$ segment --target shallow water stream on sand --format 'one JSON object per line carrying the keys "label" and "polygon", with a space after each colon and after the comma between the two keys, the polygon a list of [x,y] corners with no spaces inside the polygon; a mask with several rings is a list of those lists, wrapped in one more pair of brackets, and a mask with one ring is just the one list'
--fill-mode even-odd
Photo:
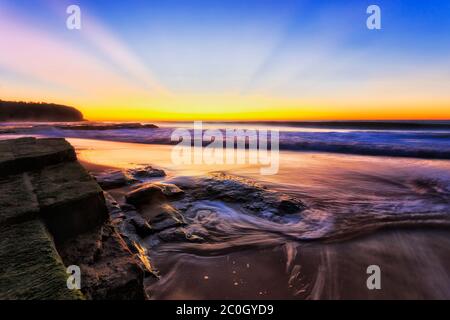
{"label": "shallow water stream on sand", "polygon": [[[450,298],[450,230],[442,227],[448,225],[450,212],[450,161],[343,155],[284,151],[280,153],[280,171],[274,176],[260,176],[259,167],[246,165],[232,166],[175,166],[170,162],[170,146],[136,144],[76,139],[69,140],[76,147],[81,161],[108,167],[131,168],[144,164],[150,164],[168,171],[168,179],[180,176],[202,175],[219,170],[261,181],[271,189],[297,196],[309,206],[306,219],[281,224],[241,213],[233,206],[217,201],[198,202],[198,210],[188,217],[193,224],[214,234],[216,240],[211,243],[164,243],[150,251],[151,259],[161,273],[161,279],[146,288],[154,299],[259,298]],[[379,265],[382,273],[382,289],[371,291],[366,288],[367,267],[373,264]],[[389,230],[379,231],[384,226],[391,226]],[[438,229],[432,229],[428,226],[442,226]]]}

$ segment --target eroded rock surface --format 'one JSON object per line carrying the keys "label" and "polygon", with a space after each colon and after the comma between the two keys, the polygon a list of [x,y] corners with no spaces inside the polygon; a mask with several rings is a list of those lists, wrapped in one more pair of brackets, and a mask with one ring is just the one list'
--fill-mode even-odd
{"label": "eroded rock surface", "polygon": [[[214,216],[220,214],[221,207],[220,203],[235,209],[242,214],[251,214],[280,223],[284,216],[301,213],[306,207],[302,201],[289,195],[272,191],[262,185],[241,177],[219,173],[215,173],[204,177],[184,177],[176,178],[164,183],[147,183],[139,185],[125,195],[125,203],[121,205],[125,218],[121,220],[124,231],[136,240],[146,239],[147,243],[157,244],[161,242],[203,242],[212,240],[211,230],[215,230],[214,224],[218,221]],[[301,215],[296,215],[296,220],[301,219]],[[207,209],[209,203],[216,203]]]}
{"label": "eroded rock surface", "polygon": [[118,188],[137,182],[133,177],[129,175],[125,172],[121,170],[109,170],[99,173],[93,174],[95,178],[98,183],[104,190],[108,190]]}
{"label": "eroded rock surface", "polygon": [[34,219],[16,224],[7,224],[0,227],[0,299],[31,299],[35,300],[44,299],[58,300],[61,299],[68,300],[84,298],[79,290],[69,290],[66,285],[67,277],[66,269],[61,259],[56,250],[44,223],[38,219]]}
{"label": "eroded rock surface", "polygon": [[82,166],[77,162],[70,162],[47,167],[37,172],[30,173],[31,179],[39,204],[41,214],[52,234],[58,242],[63,240],[90,230],[108,220],[108,215],[102,190]]}
{"label": "eroded rock surface", "polygon": [[166,175],[165,171],[160,169],[154,168],[151,166],[146,166],[141,168],[133,169],[128,170],[128,173],[134,177],[136,179],[156,178],[157,177],[165,177]]}
{"label": "eroded rock surface", "polygon": [[259,214],[269,211],[275,214],[280,215],[291,214],[300,212],[306,209],[306,205],[300,200],[287,194],[282,194],[269,190],[265,187],[248,179],[219,172],[220,173],[214,173],[207,177],[193,178],[187,178],[185,177],[172,180],[172,182],[179,186],[194,200],[210,200],[217,199],[225,202],[236,203],[253,213]]}
{"label": "eroded rock surface", "polygon": [[0,141],[0,176],[4,176],[34,170],[38,170],[50,165],[58,164],[64,162],[76,161],[76,155],[72,146],[65,139],[54,139],[50,138],[46,139],[37,139],[29,137],[31,138],[23,138]]}
{"label": "eroded rock surface", "polygon": [[22,173],[23,174],[14,175],[0,178],[0,206],[1,210],[0,217],[0,225],[16,223],[19,222],[33,219],[39,214],[39,204],[33,190],[28,174]]}
{"label": "eroded rock surface", "polygon": [[145,167],[133,169],[125,170],[107,170],[103,172],[93,174],[99,185],[105,190],[109,190],[122,187],[140,182],[146,181],[147,179],[164,177],[166,174],[163,170],[154,168],[151,166],[145,166]]}
{"label": "eroded rock surface", "polygon": [[136,189],[130,192],[126,196],[126,202],[135,205],[139,205],[152,202],[156,199],[173,198],[183,195],[184,191],[177,186],[173,184],[161,183],[147,183],[137,187]]}
{"label": "eroded rock surface", "polygon": [[[45,139],[23,138],[0,141],[0,234],[0,299],[144,299],[143,281],[146,267],[141,261],[146,261],[143,256],[131,252],[132,241],[127,243],[117,231],[113,221],[109,216],[103,191],[95,181],[77,161],[74,149],[63,139]],[[82,290],[68,289],[66,266],[71,264],[78,265],[82,268]]]}
{"label": "eroded rock surface", "polygon": [[186,222],[183,216],[180,211],[176,209],[169,204],[166,203],[161,205],[156,208],[156,214],[149,218],[150,225],[151,225],[153,230],[157,232],[173,227],[184,226]]}
{"label": "eroded rock surface", "polygon": [[140,263],[136,255],[132,253],[123,239],[114,226],[106,224],[98,229],[81,235],[63,243],[58,248],[62,258],[66,264],[74,264],[80,266],[83,277],[82,287],[81,289],[88,299],[102,300],[106,299],[137,300],[143,300],[147,298],[144,289],[143,283],[145,274],[144,267]]}

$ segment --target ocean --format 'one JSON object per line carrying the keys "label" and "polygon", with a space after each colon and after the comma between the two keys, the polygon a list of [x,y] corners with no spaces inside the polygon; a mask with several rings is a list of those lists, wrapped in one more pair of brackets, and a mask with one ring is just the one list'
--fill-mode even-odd
{"label": "ocean", "polygon": [[[355,154],[381,156],[392,156],[437,159],[450,159],[450,121],[400,121],[366,122],[280,122],[244,123],[240,122],[214,123],[203,122],[204,129],[255,129],[280,130],[280,149],[296,151],[318,151],[349,154]],[[76,126],[76,123],[57,124],[29,123],[25,124],[11,123],[0,124],[0,128],[9,129],[18,134],[41,136],[79,138],[114,141],[153,144],[173,144],[170,138],[174,129],[179,128],[191,129],[194,123],[180,122],[167,122],[165,123],[155,123],[160,128],[149,128],[106,130],[70,130],[71,126]],[[60,128],[65,125],[64,129]]]}

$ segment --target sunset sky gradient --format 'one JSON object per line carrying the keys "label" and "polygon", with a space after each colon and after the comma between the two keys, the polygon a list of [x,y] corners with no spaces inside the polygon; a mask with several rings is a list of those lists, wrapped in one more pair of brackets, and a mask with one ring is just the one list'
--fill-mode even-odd
{"label": "sunset sky gradient", "polygon": [[[421,1],[417,0],[283,1],[253,0],[249,1],[187,0],[130,1],[0,0],[0,99],[55,102],[78,107],[89,120],[282,120],[401,119],[450,119],[450,0]],[[371,31],[366,28],[366,7],[376,3],[382,8],[382,31]],[[77,3],[82,9],[82,30],[67,30],[66,25],[66,7]]]}

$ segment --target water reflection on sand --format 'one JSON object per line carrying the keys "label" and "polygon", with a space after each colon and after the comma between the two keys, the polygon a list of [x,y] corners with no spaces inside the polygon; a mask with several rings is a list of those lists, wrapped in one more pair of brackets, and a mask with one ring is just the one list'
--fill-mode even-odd
{"label": "water reflection on sand", "polygon": [[[450,298],[450,239],[448,230],[424,228],[420,221],[414,220],[407,230],[398,228],[381,231],[374,230],[350,240],[305,242],[295,241],[291,238],[267,233],[263,225],[245,239],[248,245],[244,247],[238,242],[226,241],[231,237],[227,234],[221,246],[227,250],[215,251],[206,250],[206,245],[198,244],[187,249],[181,244],[167,244],[150,254],[163,278],[147,287],[153,298],[177,299],[182,298],[202,299],[213,298],[310,298],[314,299],[363,298]],[[335,221],[329,228],[349,229],[357,235],[364,222],[375,217],[397,217],[408,220],[420,215],[439,214],[441,218],[450,215],[450,161],[444,161],[328,154],[324,153],[281,152],[279,174],[271,176],[261,176],[257,165],[190,165],[176,166],[171,163],[171,146],[111,142],[79,139],[68,139],[76,147],[80,161],[99,167],[131,168],[149,163],[167,171],[169,179],[176,176],[203,175],[211,171],[224,171],[262,181],[271,188],[299,196],[311,207],[332,217],[325,222]],[[382,273],[382,290],[369,291],[366,286],[366,267],[372,264],[380,265]],[[224,223],[233,223],[224,215],[217,218]],[[242,220],[233,225],[237,233]],[[346,218],[358,216],[358,222]]]}

